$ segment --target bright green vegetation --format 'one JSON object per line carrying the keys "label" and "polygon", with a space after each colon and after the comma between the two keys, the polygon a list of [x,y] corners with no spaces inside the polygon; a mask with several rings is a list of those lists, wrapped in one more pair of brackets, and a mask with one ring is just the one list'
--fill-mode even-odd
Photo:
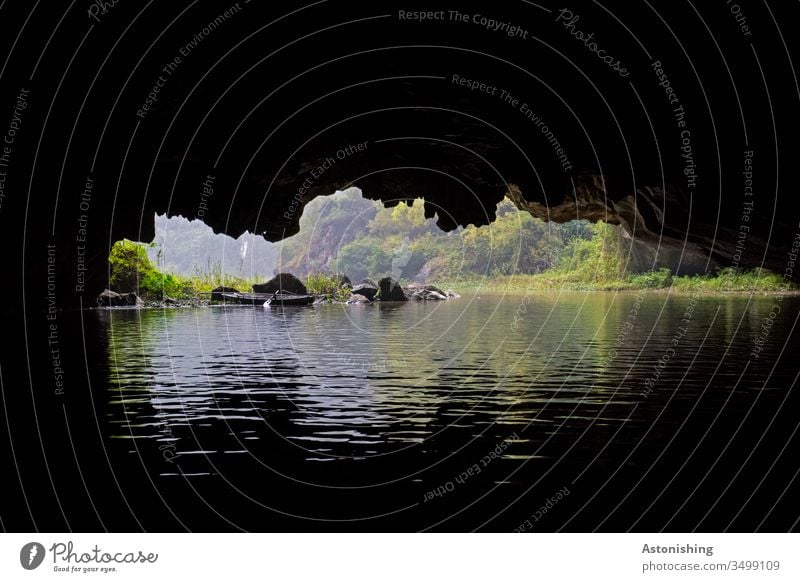
{"label": "bright green vegetation", "polygon": [[402,281],[432,282],[470,277],[495,277],[520,273],[538,273],[558,265],[559,257],[572,239],[591,239],[594,234],[594,226],[584,221],[577,221],[563,225],[543,222],[517,210],[509,200],[503,201],[496,210],[497,218],[490,226],[478,227],[471,226],[448,233],[442,232],[434,219],[425,219],[422,200],[416,200],[410,206],[402,202],[386,209],[379,203],[363,199],[357,190],[353,189],[332,196],[317,198],[305,207],[300,223],[300,232],[279,244],[278,269],[303,277],[311,273],[345,273],[356,283],[367,276],[375,280],[388,275]]}
{"label": "bright green vegetation", "polygon": [[[156,242],[150,246],[123,240],[115,245],[110,259],[112,289],[120,291],[136,290],[145,298],[189,298],[222,285],[248,291],[253,283],[266,281],[274,273],[255,270],[273,267],[275,272],[291,272],[305,281],[310,293],[327,296],[331,301],[348,299],[334,273],[346,273],[355,285],[365,278],[393,277],[404,284],[412,282],[433,283],[445,288],[515,291],[540,289],[609,290],[668,289],[680,292],[779,292],[792,288],[777,275],[762,270],[740,271],[725,269],[713,274],[694,276],[673,276],[667,268],[645,273],[631,273],[628,267],[628,243],[618,228],[601,222],[574,221],[566,224],[546,223],[518,210],[509,199],[499,203],[493,223],[482,227],[467,226],[445,234],[436,225],[436,218],[425,218],[422,200],[387,207],[363,198],[358,190],[352,189],[326,197],[319,197],[305,207],[298,234],[279,243],[256,242],[244,237],[236,240],[212,234],[203,224],[181,220],[158,218]],[[177,274],[169,265],[183,265],[183,274]],[[193,272],[185,273],[190,264]]]}
{"label": "bright green vegetation", "polygon": [[[109,259],[111,277],[110,284],[112,289],[119,292],[135,292],[146,299],[153,300],[162,300],[167,297],[174,299],[191,299],[210,293],[212,289],[222,286],[235,288],[241,291],[250,291],[253,284],[266,281],[269,277],[242,278],[223,273],[219,263],[213,264],[209,271],[203,272],[198,269],[193,276],[187,276],[163,272],[157,269],[149,257],[148,251],[153,246],[122,239],[113,245]],[[309,293],[326,296],[331,301],[346,301],[351,293],[343,288],[338,277],[324,274],[312,274],[306,277],[305,283]]]}
{"label": "bright green vegetation", "polygon": [[329,300],[334,301],[345,301],[349,299],[350,293],[348,289],[342,287],[340,279],[334,276],[321,274],[312,274],[307,277],[305,281],[306,288],[310,294],[324,296]]}
{"label": "bright green vegetation", "polygon": [[701,275],[689,277],[674,277],[673,287],[682,291],[731,292],[774,292],[785,291],[798,288],[795,284],[790,285],[779,275],[766,270],[756,269],[745,271],[738,271],[730,268],[721,270],[714,275]]}
{"label": "bright green vegetation", "polygon": [[796,290],[796,285],[787,285],[780,276],[770,272],[756,269],[738,272],[732,269],[724,269],[712,275],[674,276],[666,269],[640,274],[634,274],[615,279],[602,279],[580,280],[571,273],[556,269],[537,275],[519,275],[481,279],[461,279],[442,282],[443,286],[453,287],[462,290],[472,289],[486,291],[521,292],[533,290],[592,290],[621,291],[647,289],[654,290],[670,289],[674,292],[683,293],[735,293],[739,292],[774,293]]}
{"label": "bright green vegetation", "polygon": [[248,291],[255,281],[223,274],[218,266],[205,273],[198,272],[193,277],[163,272],[157,269],[148,256],[148,245],[127,240],[115,242],[109,257],[110,273],[110,285],[113,290],[120,292],[135,292],[146,299],[161,300],[168,297],[174,299],[196,298],[202,293],[207,293],[217,286],[227,286]]}

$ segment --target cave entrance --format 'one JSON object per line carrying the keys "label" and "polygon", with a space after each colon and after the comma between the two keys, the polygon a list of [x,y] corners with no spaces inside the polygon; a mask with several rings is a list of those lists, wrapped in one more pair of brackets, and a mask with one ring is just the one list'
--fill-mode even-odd
{"label": "cave entrance", "polygon": [[387,277],[404,286],[434,285],[438,288],[517,289],[532,285],[548,288],[601,286],[621,279],[628,270],[629,250],[619,227],[577,219],[561,224],[546,222],[519,210],[508,197],[487,211],[489,225],[460,227],[446,233],[436,224],[447,209],[436,209],[435,215],[426,217],[422,199],[378,201],[366,199],[357,187],[313,199],[304,207],[297,233],[279,242],[267,242],[263,237],[247,232],[235,239],[215,232],[201,221],[163,215],[155,215],[155,238],[151,244],[118,241],[111,250],[109,276],[110,290],[119,293],[134,293],[151,302],[200,300],[219,288],[248,292],[279,274],[290,274],[303,284],[292,284],[290,291],[308,292],[345,300],[348,294],[336,291],[342,282],[347,285],[372,284]]}

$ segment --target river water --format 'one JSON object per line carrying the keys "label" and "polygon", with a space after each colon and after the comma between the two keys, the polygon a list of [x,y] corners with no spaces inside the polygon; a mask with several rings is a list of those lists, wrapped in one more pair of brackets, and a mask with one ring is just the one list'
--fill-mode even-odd
{"label": "river water", "polygon": [[111,465],[138,524],[148,529],[451,530],[733,529],[771,526],[781,509],[759,507],[758,493],[781,485],[775,471],[794,425],[783,419],[797,371],[797,341],[792,332],[798,313],[798,298],[759,296],[695,297],[662,293],[536,293],[524,294],[471,294],[451,301],[274,309],[232,306],[189,309],[95,311],[109,358],[96,383],[105,389],[103,433]]}

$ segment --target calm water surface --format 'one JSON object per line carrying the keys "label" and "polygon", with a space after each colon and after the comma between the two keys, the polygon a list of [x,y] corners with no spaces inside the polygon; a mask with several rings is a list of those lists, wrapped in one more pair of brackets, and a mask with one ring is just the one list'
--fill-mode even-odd
{"label": "calm water surface", "polygon": [[[252,529],[296,523],[302,530],[323,523],[338,528],[358,522],[365,528],[515,528],[557,491],[568,488],[563,510],[542,521],[542,529],[585,528],[585,518],[627,529],[651,518],[701,521],[688,504],[680,508],[673,502],[688,491],[700,496],[709,482],[700,482],[696,473],[740,468],[765,432],[758,424],[779,409],[798,368],[784,358],[797,347],[791,331],[797,315],[797,298],[739,296],[702,298],[633,293],[540,293],[525,295],[478,295],[442,302],[273,309],[242,307],[97,312],[108,334],[106,437],[111,454],[140,464],[152,487],[165,495],[197,497],[227,525]],[[734,450],[724,444],[745,437],[749,444],[733,467],[719,460]],[[757,358],[752,351],[760,339],[766,343]]]}

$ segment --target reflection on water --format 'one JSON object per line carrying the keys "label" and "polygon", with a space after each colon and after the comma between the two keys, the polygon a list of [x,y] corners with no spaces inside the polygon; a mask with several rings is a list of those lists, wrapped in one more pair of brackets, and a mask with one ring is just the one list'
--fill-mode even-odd
{"label": "reflection on water", "polygon": [[[731,386],[739,393],[762,389],[772,363],[770,357],[752,358],[750,352],[775,299],[761,297],[693,298],[660,294],[556,293],[512,296],[486,295],[445,302],[276,309],[224,307],[190,310],[102,311],[109,333],[111,439],[126,439],[128,451],[149,456],[156,450],[171,462],[160,463],[157,474],[209,476],[238,463],[275,467],[288,456],[308,466],[321,463],[348,468],[349,484],[369,484],[387,476],[359,472],[355,463],[402,453],[390,477],[415,475],[434,459],[476,439],[487,438],[490,444],[511,433],[519,435],[502,454],[503,461],[520,462],[551,457],[553,442],[590,456],[598,446],[593,435],[607,435],[629,423],[646,427],[665,406],[695,405],[710,409],[731,399]],[[786,339],[777,323],[770,341],[779,348]],[[780,385],[781,377],[771,376],[772,385]],[[319,480],[332,478],[320,470]],[[740,379],[745,361],[749,372]]]}

